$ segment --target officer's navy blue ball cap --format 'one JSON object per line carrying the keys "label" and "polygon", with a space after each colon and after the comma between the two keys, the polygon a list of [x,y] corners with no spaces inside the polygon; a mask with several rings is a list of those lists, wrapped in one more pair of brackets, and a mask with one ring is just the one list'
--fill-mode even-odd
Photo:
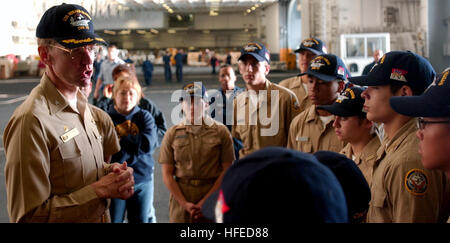
{"label": "officer's navy blue ball cap", "polygon": [[307,50],[312,52],[317,55],[324,54],[328,53],[327,52],[326,46],[324,45],[323,41],[317,38],[309,38],[302,41],[299,46],[294,52],[297,53],[302,51],[303,50]]}
{"label": "officer's navy blue ball cap", "polygon": [[253,42],[249,43],[241,49],[241,54],[238,60],[240,60],[246,55],[250,55],[257,59],[259,62],[266,61],[270,64],[270,54],[269,52],[263,44],[256,42]]}
{"label": "officer's navy blue ball cap", "polygon": [[325,110],[331,113],[331,114],[343,117],[357,116],[362,117],[366,117],[366,112],[363,111],[364,99],[360,96],[365,89],[361,87],[356,86],[349,88],[345,89],[343,93],[339,95],[335,102],[331,105],[325,105],[317,106],[317,109]]}
{"label": "officer's navy blue ball cap", "polygon": [[339,181],[344,191],[348,210],[349,222],[360,222],[363,220],[364,212],[368,211],[371,194],[370,188],[363,174],[354,161],[341,154],[330,151],[319,151],[313,154],[318,160],[321,163],[328,167],[332,171]]}
{"label": "officer's navy blue ball cap", "polygon": [[441,73],[422,95],[418,96],[396,97],[392,97],[390,100],[390,105],[396,112],[406,116],[417,117],[450,117],[450,72],[450,68],[448,68],[442,73]]}
{"label": "officer's navy blue ball cap", "polygon": [[51,7],[43,15],[36,29],[36,37],[44,39],[53,39],[63,46],[69,49],[91,44],[98,44],[107,45],[106,41],[95,33],[94,30],[93,20],[87,10],[81,6],[73,4],[67,4],[63,3],[63,4]]}
{"label": "officer's navy blue ball cap", "polygon": [[[280,147],[266,147],[251,154],[235,162],[227,171],[224,176],[219,193],[219,201],[223,207],[217,210],[222,211],[223,223],[262,223],[285,222],[330,223],[344,223],[348,221],[345,197],[343,190],[333,172],[321,163],[312,155]],[[217,192],[211,199],[205,200],[211,204],[217,201]],[[203,206],[210,209],[215,207]],[[208,215],[213,214],[204,212]]]}
{"label": "officer's navy blue ball cap", "polygon": [[428,60],[418,54],[408,51],[392,51],[385,54],[374,66],[367,75],[349,78],[349,81],[360,86],[377,86],[391,84],[396,84],[407,85],[416,93],[421,94],[433,81],[436,75],[435,71]]}
{"label": "officer's navy blue ball cap", "polygon": [[349,74],[344,63],[338,56],[331,54],[322,54],[315,57],[310,63],[307,71],[298,75],[298,76],[309,75],[328,82],[338,80],[336,79],[342,80],[346,80]]}

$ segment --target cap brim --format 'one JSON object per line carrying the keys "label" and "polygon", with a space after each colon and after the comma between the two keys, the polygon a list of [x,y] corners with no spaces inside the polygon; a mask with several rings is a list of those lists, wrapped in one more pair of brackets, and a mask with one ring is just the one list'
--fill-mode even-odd
{"label": "cap brim", "polygon": [[344,117],[357,116],[361,114],[359,113],[355,113],[348,109],[344,109],[346,108],[342,106],[335,102],[331,105],[322,105],[315,107],[318,109],[325,110],[334,115]]}
{"label": "cap brim", "polygon": [[446,104],[438,104],[432,102],[431,94],[424,93],[426,94],[420,96],[394,97],[390,97],[390,104],[394,111],[398,113],[406,116],[415,117],[450,117],[450,107]]}
{"label": "cap brim", "polygon": [[76,36],[72,38],[65,37],[63,38],[55,38],[56,41],[63,46],[70,49],[92,44],[99,44],[107,46],[108,44],[105,40],[96,34],[94,33],[86,32],[81,35]]}
{"label": "cap brim", "polygon": [[311,51],[313,53],[317,55],[324,54],[324,52],[319,51],[315,49],[311,48],[301,47],[303,48],[300,48],[294,51],[296,53],[298,53],[303,50]]}
{"label": "cap brim", "polygon": [[217,190],[211,194],[205,201],[201,209],[203,216],[207,219],[216,222],[215,213],[216,206],[219,195],[219,191],[221,190]]}
{"label": "cap brim", "polygon": [[389,80],[382,80],[376,79],[372,77],[369,75],[361,75],[363,76],[349,77],[348,76],[348,81],[354,84],[361,86],[376,86],[385,85],[391,83]]}
{"label": "cap brim", "polygon": [[329,82],[334,81],[340,78],[337,77],[328,75],[320,73],[315,72],[308,70],[307,72],[299,74],[298,76],[309,75],[317,78],[321,80]]}
{"label": "cap brim", "polygon": [[240,60],[246,55],[250,55],[256,58],[259,62],[266,61],[267,61],[266,59],[254,53],[248,52],[250,53],[244,53],[237,59]]}

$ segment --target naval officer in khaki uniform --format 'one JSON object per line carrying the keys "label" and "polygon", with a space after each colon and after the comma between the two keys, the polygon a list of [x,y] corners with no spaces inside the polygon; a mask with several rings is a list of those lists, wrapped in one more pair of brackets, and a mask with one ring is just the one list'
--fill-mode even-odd
{"label": "naval officer in khaki uniform", "polygon": [[332,125],[336,117],[325,110],[316,108],[320,105],[328,105],[333,104],[339,94],[343,89],[346,76],[346,69],[344,64],[340,58],[332,54],[323,54],[315,57],[311,62],[307,72],[300,74],[308,76],[308,95],[313,104],[306,110],[301,113],[293,119],[289,131],[288,148],[308,153],[314,153],[321,150],[327,150],[335,152],[340,152],[343,148],[345,143],[339,140],[333,129]]}
{"label": "naval officer in khaki uniform", "polygon": [[[307,72],[310,63],[313,58],[317,55],[328,53],[327,52],[325,45],[320,39],[316,38],[307,38],[301,42],[299,48],[294,51],[297,55],[297,59],[298,67],[301,73]],[[308,99],[308,92],[307,87],[308,77],[304,75],[302,76],[297,75],[297,76],[286,79],[281,81],[279,85],[287,88],[294,92],[297,97],[299,101],[299,108],[293,113],[293,117],[294,117],[311,106],[312,104],[310,99]]]}
{"label": "naval officer in khaki uniform", "polygon": [[[433,84],[420,96],[392,97],[390,100],[391,107],[397,112],[403,115],[413,117],[418,117],[417,124],[419,129],[416,134],[420,141],[418,149],[421,156],[423,166],[427,169],[438,170],[444,171],[447,175],[447,184],[450,176],[450,155],[448,151],[450,147],[450,95],[450,68],[448,68],[438,76]],[[450,223],[450,219],[448,216],[450,208],[450,187],[448,183],[447,185],[446,198],[444,202],[443,214],[439,221],[442,222],[448,219],[446,223]]]}
{"label": "naval officer in khaki uniform", "polygon": [[385,135],[380,148],[377,152],[376,168],[373,175],[371,190],[372,194],[367,220],[369,222],[437,222],[444,217],[442,209],[446,184],[446,178],[443,172],[424,168],[418,152],[419,140],[416,136],[417,130],[416,119],[396,113],[390,106],[389,101],[391,97],[420,95],[433,81],[435,77],[435,72],[429,62],[424,58],[414,53],[407,51],[393,51],[387,53],[380,59],[366,76],[351,78],[349,82],[369,87],[361,94],[365,100],[364,109],[367,113],[367,119],[384,124]]}
{"label": "naval officer in khaki uniform", "polygon": [[230,132],[226,126],[206,115],[207,104],[208,104],[205,87],[199,82],[189,84],[184,87],[181,99],[182,108],[185,118],[182,122],[168,129],[163,139],[160,151],[159,163],[162,163],[162,173],[164,182],[170,192],[169,211],[169,216],[170,222],[177,223],[206,222],[201,213],[201,209],[205,201],[212,193],[218,189],[221,183],[224,173],[235,159],[232,138]]}
{"label": "naval officer in khaki uniform", "polygon": [[269,146],[278,146],[285,147],[287,143],[288,131],[294,112],[299,109],[299,103],[294,93],[287,89],[271,82],[266,77],[270,70],[270,54],[263,44],[257,43],[248,43],[241,51],[241,55],[238,60],[239,70],[245,82],[246,90],[237,96],[234,102],[232,136],[242,141],[244,147],[240,150],[239,154],[241,158],[261,148]]}
{"label": "naval officer in khaki uniform", "polygon": [[380,141],[378,137],[374,132],[374,128],[372,122],[366,119],[366,112],[363,111],[364,99],[360,96],[364,89],[360,87],[354,86],[355,87],[348,88],[340,95],[332,105],[317,106],[317,109],[323,109],[336,116],[333,125],[336,134],[339,140],[348,143],[340,152],[355,162],[363,174],[369,186],[371,185],[373,171],[374,169],[377,151],[380,145]]}
{"label": "naval officer in khaki uniform", "polygon": [[[88,105],[86,97],[79,91],[79,87],[85,87],[91,79],[94,58],[98,49],[97,44],[106,44],[106,42],[94,33],[93,24],[89,14],[81,5],[63,4],[50,8],[45,12],[36,29],[39,56],[47,68],[39,85],[33,89],[28,97],[14,112],[5,129],[3,140],[6,156],[5,174],[8,212],[11,222],[109,222],[108,205],[109,198],[128,199],[134,192],[133,169],[117,163],[111,165],[104,162],[101,138]],[[82,20],[81,27],[72,25],[70,19]]]}

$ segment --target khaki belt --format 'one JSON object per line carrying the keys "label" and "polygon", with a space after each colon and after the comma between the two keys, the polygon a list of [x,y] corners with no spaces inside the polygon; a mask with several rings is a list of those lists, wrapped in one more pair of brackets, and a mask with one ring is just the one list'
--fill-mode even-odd
{"label": "khaki belt", "polygon": [[185,184],[196,186],[206,185],[209,184],[214,184],[217,179],[218,178],[200,179],[194,179],[182,178],[176,177],[175,180],[180,183]]}

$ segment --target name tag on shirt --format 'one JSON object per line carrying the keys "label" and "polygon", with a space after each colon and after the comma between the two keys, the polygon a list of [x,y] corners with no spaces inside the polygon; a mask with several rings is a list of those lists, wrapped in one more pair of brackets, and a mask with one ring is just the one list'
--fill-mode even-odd
{"label": "name tag on shirt", "polygon": [[73,129],[62,135],[60,137],[64,143],[65,143],[76,136],[79,135],[79,132],[77,128],[73,128]]}
{"label": "name tag on shirt", "polygon": [[309,137],[296,137],[296,141],[303,142],[308,142],[309,141]]}

